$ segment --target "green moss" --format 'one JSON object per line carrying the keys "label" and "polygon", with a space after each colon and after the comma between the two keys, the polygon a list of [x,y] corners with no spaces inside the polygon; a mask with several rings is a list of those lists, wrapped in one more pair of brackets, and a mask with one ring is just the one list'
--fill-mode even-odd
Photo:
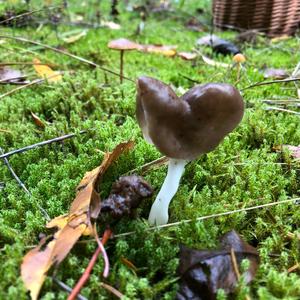
{"label": "green moss", "polygon": [[[63,83],[52,85],[48,83],[28,87],[0,100],[0,128],[10,132],[0,132],[0,143],[5,152],[67,133],[88,130],[84,134],[57,144],[53,144],[10,157],[10,163],[32,194],[31,198],[23,192],[4,165],[0,169],[0,181],[6,185],[0,191],[0,299],[27,299],[26,291],[20,278],[19,271],[23,255],[36,243],[40,233],[51,233],[44,228],[45,222],[38,206],[42,206],[51,217],[66,213],[75,195],[75,189],[85,172],[99,165],[103,158],[103,151],[111,151],[119,142],[130,139],[135,140],[135,148],[121,157],[106,173],[100,186],[102,198],[108,194],[112,183],[121,175],[139,167],[161,156],[156,149],[144,141],[135,119],[135,85],[130,81],[119,84],[119,78],[66,56],[12,40],[0,44],[0,61],[31,61],[35,57],[56,65],[55,69],[66,71]],[[111,273],[106,282],[119,289],[127,299],[174,299],[178,285],[176,272],[179,244],[185,244],[194,248],[214,248],[218,246],[218,237],[231,229],[238,231],[250,243],[258,247],[261,257],[259,271],[253,283],[247,287],[241,280],[237,299],[244,299],[247,293],[255,299],[300,299],[299,271],[287,274],[288,269],[299,261],[299,241],[287,239],[288,232],[299,233],[300,214],[296,205],[283,205],[191,223],[156,231],[146,231],[148,226],[146,221],[153,199],[147,199],[137,211],[137,219],[124,218],[114,228],[115,233],[137,231],[133,235],[109,241],[107,248],[111,264]],[[297,97],[293,83],[282,85],[269,85],[245,90],[243,94],[247,108],[242,124],[214,151],[187,165],[179,190],[170,206],[170,222],[207,215],[299,196],[299,166],[289,158],[289,153],[275,153],[272,147],[282,144],[300,145],[300,125],[298,116],[282,112],[267,111],[262,99]],[[90,29],[86,36],[72,44],[67,44],[58,39],[51,26],[44,26],[38,31],[34,28],[2,28],[3,33],[23,36],[55,46],[61,45],[69,51],[118,72],[119,66],[119,52],[107,49],[107,42],[114,38],[125,37],[144,43],[178,45],[178,50],[191,51],[197,38],[207,34],[189,31],[183,26],[189,15],[196,15],[195,9],[200,6],[209,9],[210,1],[192,1],[175,5],[176,11],[172,14],[150,16],[145,24],[145,29],[139,36],[134,33],[140,21],[137,13],[127,12],[121,3],[120,32],[105,28]],[[194,62],[183,61],[179,57],[169,58],[159,55],[133,51],[125,53],[124,74],[133,79],[141,75],[153,76],[186,91],[193,85],[184,75],[204,83],[214,81],[236,83],[236,71],[213,67],[198,59]],[[261,37],[257,46],[248,45],[244,50],[247,60],[238,85],[240,89],[264,78],[260,71],[264,66],[284,68],[292,72],[300,57],[294,53],[298,48],[298,40],[294,38],[274,44]],[[94,243],[78,244],[57,271],[57,278],[73,287],[87,265],[96,247]],[[111,295],[98,284],[102,279],[103,263],[100,259],[82,293],[90,299],[111,299]],[[42,299],[65,299],[66,294],[48,277],[41,292]],[[152,184],[157,194],[166,174],[166,167],[159,167],[142,174]],[[70,1],[69,13],[84,12],[84,18],[92,18],[97,0],[88,8],[75,1]],[[47,123],[45,129],[37,128],[32,119],[31,111]],[[216,60],[231,63],[231,58],[213,55],[208,48],[201,51],[210,55]],[[19,66],[20,70],[33,79],[35,75],[32,66]],[[0,4],[0,10],[16,8],[23,9],[25,4]],[[109,1],[101,1],[102,16],[109,15]],[[61,24],[58,28],[59,36],[75,29]],[[131,261],[137,267],[135,272],[122,262],[122,257]],[[14,87],[1,84],[1,95]],[[209,24],[209,13],[198,17]],[[234,33],[217,33],[228,38],[234,38]],[[217,299],[226,299],[225,294],[220,291]],[[32,9],[38,5],[37,1],[31,1]],[[106,224],[99,224],[100,230],[104,230]]]}

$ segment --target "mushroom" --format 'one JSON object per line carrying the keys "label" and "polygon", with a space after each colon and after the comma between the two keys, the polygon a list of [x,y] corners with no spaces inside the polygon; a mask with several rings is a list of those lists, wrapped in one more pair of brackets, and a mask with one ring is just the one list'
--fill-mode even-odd
{"label": "mushroom", "polygon": [[124,51],[131,50],[139,49],[141,46],[138,44],[129,40],[122,38],[119,39],[110,41],[107,46],[111,49],[118,50],[120,51],[120,83],[124,82],[123,81],[123,61]]}
{"label": "mushroom", "polygon": [[239,81],[240,77],[240,70],[242,66],[242,62],[243,64],[246,60],[245,56],[243,54],[239,53],[238,53],[234,55],[233,60],[237,67],[237,81]]}
{"label": "mushroom", "polygon": [[167,85],[160,81],[150,77],[139,77],[137,83],[136,117],[143,133],[144,138],[150,143],[154,144],[161,153],[169,157],[168,172],[164,182],[152,206],[149,217],[149,223],[159,225],[168,223],[168,208],[170,202],[177,191],[181,177],[184,171],[185,165],[190,161],[195,159],[200,155],[214,150],[227,134],[231,132],[239,123],[243,117],[244,109],[244,105],[243,100],[238,90],[234,87],[228,84],[220,83],[211,83],[195,86],[179,98],[172,89]]}

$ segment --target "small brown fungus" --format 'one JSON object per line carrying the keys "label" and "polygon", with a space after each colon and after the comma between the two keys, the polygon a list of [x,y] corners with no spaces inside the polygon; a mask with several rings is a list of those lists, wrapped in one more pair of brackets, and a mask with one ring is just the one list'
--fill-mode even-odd
{"label": "small brown fungus", "polygon": [[123,81],[123,71],[124,51],[140,49],[141,47],[140,45],[136,43],[126,39],[122,38],[119,39],[110,41],[107,46],[111,49],[118,50],[120,51],[120,83],[124,82]]}
{"label": "small brown fungus", "polygon": [[161,81],[148,77],[140,77],[137,82],[136,116],[143,133],[145,139],[149,142],[154,144],[161,153],[169,157],[168,174],[158,195],[152,206],[149,217],[149,223],[159,225],[168,223],[168,207],[171,200],[178,188],[180,179],[183,173],[186,163],[196,158],[200,155],[214,150],[227,134],[229,134],[239,123],[243,117],[244,109],[244,105],[243,100],[238,90],[234,87],[228,84],[222,83],[211,83],[195,86],[179,98],[170,87]]}

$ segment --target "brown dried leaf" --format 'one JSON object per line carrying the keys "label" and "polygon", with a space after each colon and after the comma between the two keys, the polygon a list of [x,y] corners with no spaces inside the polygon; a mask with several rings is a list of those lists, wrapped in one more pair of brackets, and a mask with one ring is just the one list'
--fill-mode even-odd
{"label": "brown dried leaf", "polygon": [[250,260],[250,268],[243,274],[245,282],[248,283],[252,281],[255,275],[259,262],[259,258],[258,253],[255,248],[244,242],[238,234],[234,231],[230,231],[221,238],[221,250],[196,250],[185,247],[181,247],[180,254],[179,275],[181,276],[180,289],[177,295],[176,300],[183,300],[193,299],[202,300],[216,300],[217,290],[221,288],[228,294],[232,294],[236,288],[237,280],[237,275],[234,268],[231,256],[231,249],[233,249],[235,254],[238,266],[244,258]]}
{"label": "brown dried leaf", "polygon": [[27,253],[24,258],[21,267],[21,274],[26,288],[30,291],[32,299],[37,299],[38,294],[45,279],[47,272],[53,264],[59,264],[67,255],[82,234],[93,234],[90,217],[96,218],[100,211],[100,198],[98,193],[96,192],[95,187],[109,166],[125,151],[133,147],[133,142],[129,141],[118,145],[111,153],[106,153],[103,161],[101,165],[93,170],[86,173],[77,188],[77,195],[71,206],[69,213],[55,218],[46,225],[47,228],[57,227],[58,231],[54,235],[52,240],[47,245],[44,239],[39,246]]}
{"label": "brown dried leaf", "polygon": [[41,128],[45,128],[45,124],[37,115],[32,112],[31,111],[31,115],[35,124],[39,127]]}

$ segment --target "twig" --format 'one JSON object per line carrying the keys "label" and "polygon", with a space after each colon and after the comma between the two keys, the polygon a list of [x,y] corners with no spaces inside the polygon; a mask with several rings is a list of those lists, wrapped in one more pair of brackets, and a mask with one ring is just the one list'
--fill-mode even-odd
{"label": "twig", "polygon": [[281,83],[292,82],[299,81],[300,79],[300,78],[286,78],[288,79],[278,80],[271,81],[259,82],[254,84],[247,87],[241,89],[241,91],[243,91],[247,89],[254,88],[252,87],[267,85]]}
{"label": "twig", "polygon": [[294,114],[299,115],[300,115],[300,113],[295,111],[282,108],[278,107],[270,107],[272,106],[265,108],[268,110],[273,110],[285,112]]}
{"label": "twig", "polygon": [[156,166],[160,166],[166,164],[169,160],[169,158],[165,156],[164,156],[157,159],[147,163],[141,166],[131,170],[122,175],[122,176],[127,174],[131,174],[137,171],[141,171],[143,173],[147,171],[153,167]]}
{"label": "twig", "polygon": [[[101,66],[91,61],[63,50],[52,47],[45,44],[27,39],[26,38],[18,37],[4,35],[0,35],[0,40],[1,38],[8,39],[12,39],[14,40],[32,44],[43,47],[44,48],[70,57],[80,61],[96,68],[98,68],[104,71],[120,77],[120,74],[118,73]],[[135,80],[132,79],[124,76],[122,78],[135,83]]]}
{"label": "twig", "polygon": [[[57,277],[52,276],[53,281],[60,287],[65,291],[69,293],[73,292],[72,291],[72,289],[67,285],[61,281],[56,278]],[[77,299],[82,300],[88,300],[88,299],[80,294],[78,294],[76,295]]]}
{"label": "twig", "polygon": [[58,66],[52,63],[41,63],[25,62],[2,62],[4,63],[0,63],[1,68],[3,66],[21,65],[46,65],[50,67]]}
{"label": "twig", "polygon": [[[7,167],[12,175],[18,183],[20,187],[24,190],[29,197],[32,197],[32,195],[25,185],[17,175],[14,171],[7,158],[5,156],[4,161],[4,162]],[[37,203],[37,205],[44,217],[48,222],[50,219],[50,218],[46,210]],[[0,152],[3,153],[2,147],[1,149],[0,147]]]}
{"label": "twig", "polygon": [[233,267],[237,280],[241,279],[240,278],[240,273],[238,267],[235,253],[233,248],[232,247],[230,251],[231,259]]}
{"label": "twig", "polygon": [[[35,148],[49,144],[71,138],[76,136],[76,134],[72,133],[73,134],[69,134],[58,137],[48,140],[34,144],[8,152],[1,155],[0,154],[0,159],[3,159],[12,155],[34,149]],[[83,130],[79,132],[79,134],[83,134],[87,132],[84,130]]]}
{"label": "twig", "polygon": [[51,6],[53,7],[49,7],[35,10],[28,12],[27,12],[14,16],[11,17],[2,21],[0,21],[0,24],[6,23],[13,20],[27,16],[31,15],[38,12],[42,11],[46,9],[46,10],[50,10],[61,7],[59,6]]}
{"label": "twig", "polygon": [[105,283],[101,282],[100,285],[113,294],[120,299],[124,297],[124,295],[119,291],[110,285],[109,285]]}
{"label": "twig", "polygon": [[[300,197],[298,198],[288,199],[280,201],[254,206],[230,211],[219,213],[203,216],[193,219],[189,219],[176,222],[163,225],[156,226],[145,229],[145,231],[151,231],[159,229],[171,227],[189,223],[197,221],[201,221],[220,217],[234,214],[244,212],[255,210],[278,205],[281,204],[286,204],[294,202],[300,201]],[[132,232],[128,232],[114,235],[113,238],[117,238],[131,235],[136,234],[136,231],[130,231]]]}
{"label": "twig", "polygon": [[12,134],[12,132],[8,130],[4,129],[1,129],[0,127],[0,132]]}
{"label": "twig", "polygon": [[[239,269],[238,266],[236,257],[235,252],[233,248],[232,247],[230,251],[231,259],[233,267],[237,280],[238,281],[239,281],[241,276],[240,275]],[[251,300],[250,296],[248,295],[246,295],[245,298],[245,300]]]}
{"label": "twig", "polygon": [[0,94],[0,99],[4,98],[5,97],[14,93],[15,92],[28,87],[33,85],[38,84],[47,80],[53,77],[59,76],[56,74],[51,76],[50,76],[46,78],[35,80],[26,84],[11,90],[1,95]]}
{"label": "twig", "polygon": [[299,267],[300,269],[300,264],[298,263],[288,269],[287,272],[290,273],[298,269]]}
{"label": "twig", "polygon": [[[67,300],[73,300],[75,299],[77,294],[78,294],[85,283],[89,278],[90,276],[90,274],[96,262],[97,258],[102,251],[102,248],[100,247],[99,246],[93,255],[86,269],[81,277],[75,286],[71,293],[68,297]],[[104,233],[103,237],[101,241],[102,245],[106,245],[105,244],[108,240],[110,237],[112,233],[110,229],[106,229]]]}

